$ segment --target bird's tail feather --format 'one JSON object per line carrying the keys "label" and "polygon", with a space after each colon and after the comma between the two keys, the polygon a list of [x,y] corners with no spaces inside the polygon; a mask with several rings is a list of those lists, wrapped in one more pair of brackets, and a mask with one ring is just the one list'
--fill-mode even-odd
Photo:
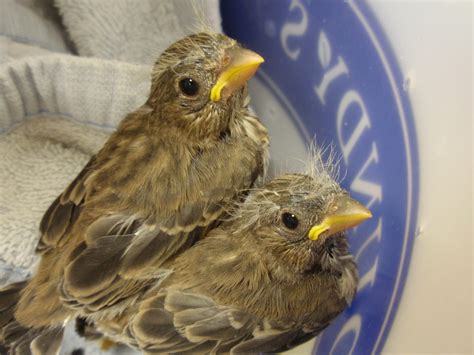
{"label": "bird's tail feather", "polygon": [[63,332],[63,327],[47,328],[33,328],[22,325],[15,319],[15,310],[22,290],[27,285],[27,281],[23,281],[8,285],[0,290],[0,353],[8,352],[10,354],[54,354],[58,352],[62,340]]}

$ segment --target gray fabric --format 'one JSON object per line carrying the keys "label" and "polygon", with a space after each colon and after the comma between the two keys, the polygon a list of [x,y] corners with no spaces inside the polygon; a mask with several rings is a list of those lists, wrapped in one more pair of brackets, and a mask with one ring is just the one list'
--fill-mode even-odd
{"label": "gray fabric", "polygon": [[46,49],[31,45],[21,43],[14,41],[9,38],[5,36],[0,36],[0,65],[26,57],[30,57],[39,56],[49,55],[55,53]]}
{"label": "gray fabric", "polygon": [[[0,3],[0,34],[7,37],[16,42],[26,44],[54,52],[69,53],[72,51],[67,43],[66,35],[64,32],[58,16],[57,11],[52,4],[52,0],[2,0]],[[0,54],[3,48],[0,46]]]}
{"label": "gray fabric", "polygon": [[0,259],[0,288],[15,282],[22,281],[27,278],[30,274],[28,271],[22,268],[9,265],[4,261]]}
{"label": "gray fabric", "polygon": [[[55,0],[71,38],[74,42],[80,55],[97,57],[151,65],[162,51],[172,43],[182,37],[198,30],[204,25],[215,31],[221,31],[218,0],[101,0]],[[205,15],[206,19],[202,20]]]}
{"label": "gray fabric", "polygon": [[55,54],[46,56],[33,57],[9,62],[0,67],[0,82],[2,94],[0,100],[0,223],[3,231],[0,240],[0,258],[12,265],[32,270],[35,260],[34,251],[38,236],[38,226],[42,215],[49,205],[88,161],[89,157],[99,149],[111,131],[126,113],[140,106],[147,96],[149,84],[149,67],[118,62],[74,57]]}

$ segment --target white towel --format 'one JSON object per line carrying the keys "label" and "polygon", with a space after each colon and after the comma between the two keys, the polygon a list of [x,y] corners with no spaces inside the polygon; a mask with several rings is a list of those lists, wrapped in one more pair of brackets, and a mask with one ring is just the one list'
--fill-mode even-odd
{"label": "white towel", "polygon": [[201,27],[204,15],[207,27],[217,32],[221,30],[218,0],[92,0],[54,0],[62,15],[64,23],[80,55],[120,60],[134,63],[153,64],[159,54],[172,43]]}
{"label": "white towel", "polygon": [[[0,0],[0,35],[5,36],[16,42],[26,44],[54,52],[69,53],[71,52],[67,42],[66,35],[63,30],[57,11],[52,4],[52,0]],[[0,45],[0,53],[4,50]]]}
{"label": "white towel", "polygon": [[18,266],[31,270],[35,259],[34,250],[38,235],[38,226],[41,216],[53,200],[80,170],[92,154],[99,149],[110,132],[127,112],[137,108],[145,101],[149,88],[149,67],[119,62],[57,55],[51,55],[8,62],[0,68],[1,97],[0,95],[0,222],[2,233],[0,240],[0,257],[10,265]]}

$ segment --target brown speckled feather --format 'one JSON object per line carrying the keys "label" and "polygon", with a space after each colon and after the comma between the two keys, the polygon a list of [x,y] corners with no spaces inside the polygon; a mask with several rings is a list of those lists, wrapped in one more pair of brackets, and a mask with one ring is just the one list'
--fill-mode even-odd
{"label": "brown speckled feather", "polygon": [[70,228],[75,222],[79,214],[86,195],[85,186],[85,181],[92,169],[95,158],[93,157],[78,175],[70,184],[62,194],[58,196],[54,202],[50,206],[43,216],[40,225],[41,238],[38,243],[36,250],[40,254],[51,248],[55,248],[60,243],[63,236],[70,232]]}
{"label": "brown speckled feather", "polygon": [[[232,217],[208,233],[206,237],[184,252],[168,265],[169,274],[158,280],[120,317],[97,322],[98,328],[117,340],[127,343],[147,353],[155,352],[172,353],[248,353],[277,352],[289,349],[316,336],[339,314],[348,306],[356,290],[358,278],[356,264],[349,253],[347,239],[342,232],[327,233],[314,241],[307,237],[311,226],[347,204],[359,205],[326,174],[322,172],[312,176],[295,174],[279,177],[252,191],[233,213]],[[283,217],[288,211],[297,222],[288,225]]]}

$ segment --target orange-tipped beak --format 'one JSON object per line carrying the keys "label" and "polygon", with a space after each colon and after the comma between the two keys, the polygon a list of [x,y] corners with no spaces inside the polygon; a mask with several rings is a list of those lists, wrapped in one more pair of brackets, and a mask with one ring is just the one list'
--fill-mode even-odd
{"label": "orange-tipped beak", "polygon": [[246,83],[255,73],[260,65],[264,60],[261,56],[254,52],[243,48],[233,48],[226,50],[226,58],[228,59],[228,63],[223,70],[214,86],[212,88],[210,94],[210,99],[215,102],[219,101],[223,98],[227,98],[236,90]]}

